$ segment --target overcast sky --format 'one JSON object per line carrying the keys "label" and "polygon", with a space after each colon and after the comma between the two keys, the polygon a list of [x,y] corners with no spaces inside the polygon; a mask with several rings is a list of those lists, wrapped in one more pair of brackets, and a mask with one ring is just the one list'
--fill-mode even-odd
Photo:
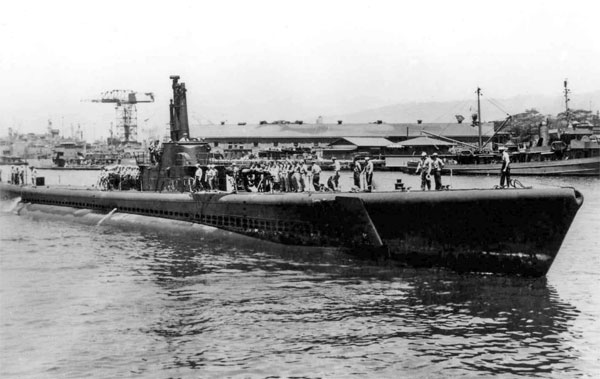
{"label": "overcast sky", "polygon": [[106,136],[115,112],[113,106],[80,101],[100,96],[101,91],[124,89],[156,93],[156,103],[138,105],[140,129],[165,128],[168,121],[168,102],[171,90],[169,76],[177,73],[187,85],[191,124],[283,119],[312,121],[319,115],[336,115],[403,102],[459,100],[471,98],[477,85],[488,95],[498,99],[517,95],[560,94],[563,79],[568,78],[573,91],[584,93],[600,89],[600,1],[396,1],[105,1],[4,1],[0,12],[0,136],[6,136],[9,126],[24,132],[44,132],[48,119],[69,134],[71,125],[81,125],[87,139]]}

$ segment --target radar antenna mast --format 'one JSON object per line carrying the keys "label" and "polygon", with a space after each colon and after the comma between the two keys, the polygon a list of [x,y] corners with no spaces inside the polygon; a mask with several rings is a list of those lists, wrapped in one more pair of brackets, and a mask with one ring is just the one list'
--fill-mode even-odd
{"label": "radar antenna mast", "polygon": [[571,123],[571,113],[569,107],[569,100],[570,102],[569,93],[572,92],[568,88],[568,82],[566,78],[564,81],[564,88],[565,108],[565,114],[567,126],[567,128],[569,128]]}

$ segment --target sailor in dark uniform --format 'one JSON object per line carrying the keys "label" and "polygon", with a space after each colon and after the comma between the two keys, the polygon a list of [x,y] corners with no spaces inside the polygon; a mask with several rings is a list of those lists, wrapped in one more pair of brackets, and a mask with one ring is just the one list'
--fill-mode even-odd
{"label": "sailor in dark uniform", "polygon": [[372,182],[374,169],[374,165],[372,161],[371,161],[369,157],[366,157],[365,160],[365,170],[364,168],[365,174],[365,191],[371,192],[373,189]]}
{"label": "sailor in dark uniform", "polygon": [[432,158],[432,168],[434,176],[435,185],[435,189],[437,190],[441,190],[442,188],[442,182],[441,177],[442,173],[442,169],[444,165],[443,161],[439,158],[437,153],[433,153]]}
{"label": "sailor in dark uniform", "polygon": [[361,178],[362,168],[359,159],[359,157],[355,157],[354,160],[353,170],[353,174],[354,186],[358,188],[359,189],[361,189]]}
{"label": "sailor in dark uniform", "polygon": [[334,177],[334,179],[336,190],[339,188],[339,181],[340,175],[341,165],[339,161],[337,161],[336,157],[333,157],[332,159],[333,163]]}

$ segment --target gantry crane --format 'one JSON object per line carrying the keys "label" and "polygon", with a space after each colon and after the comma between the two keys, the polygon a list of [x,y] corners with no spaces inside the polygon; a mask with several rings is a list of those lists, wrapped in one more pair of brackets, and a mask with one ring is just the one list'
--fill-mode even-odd
{"label": "gantry crane", "polygon": [[115,108],[116,112],[117,138],[123,143],[137,141],[137,113],[136,104],[141,103],[150,103],[154,102],[154,94],[150,92],[146,93],[139,93],[129,90],[110,90],[102,93],[99,99],[86,100],[97,103],[112,103],[116,104]]}

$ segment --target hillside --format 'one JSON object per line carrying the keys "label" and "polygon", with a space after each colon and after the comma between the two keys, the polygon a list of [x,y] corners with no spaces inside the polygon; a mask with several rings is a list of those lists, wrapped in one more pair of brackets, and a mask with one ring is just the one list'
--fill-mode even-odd
{"label": "hillside", "polygon": [[[377,120],[382,120],[386,122],[415,122],[420,119],[424,122],[453,122],[456,114],[461,114],[469,120],[471,112],[476,112],[477,106],[476,97],[472,99],[459,101],[404,103],[370,109],[339,115],[324,116],[324,122],[334,122],[339,119],[349,123],[354,122],[371,122]],[[507,113],[512,114],[521,113],[527,109],[534,108],[544,114],[556,115],[564,110],[564,98],[559,95],[554,96],[534,95],[525,95],[502,99],[489,99],[485,96],[481,97],[482,118],[485,122],[504,119]],[[595,112],[600,109],[600,90],[594,92],[579,94],[572,94],[570,108],[575,109],[590,109],[591,103],[591,109]]]}

